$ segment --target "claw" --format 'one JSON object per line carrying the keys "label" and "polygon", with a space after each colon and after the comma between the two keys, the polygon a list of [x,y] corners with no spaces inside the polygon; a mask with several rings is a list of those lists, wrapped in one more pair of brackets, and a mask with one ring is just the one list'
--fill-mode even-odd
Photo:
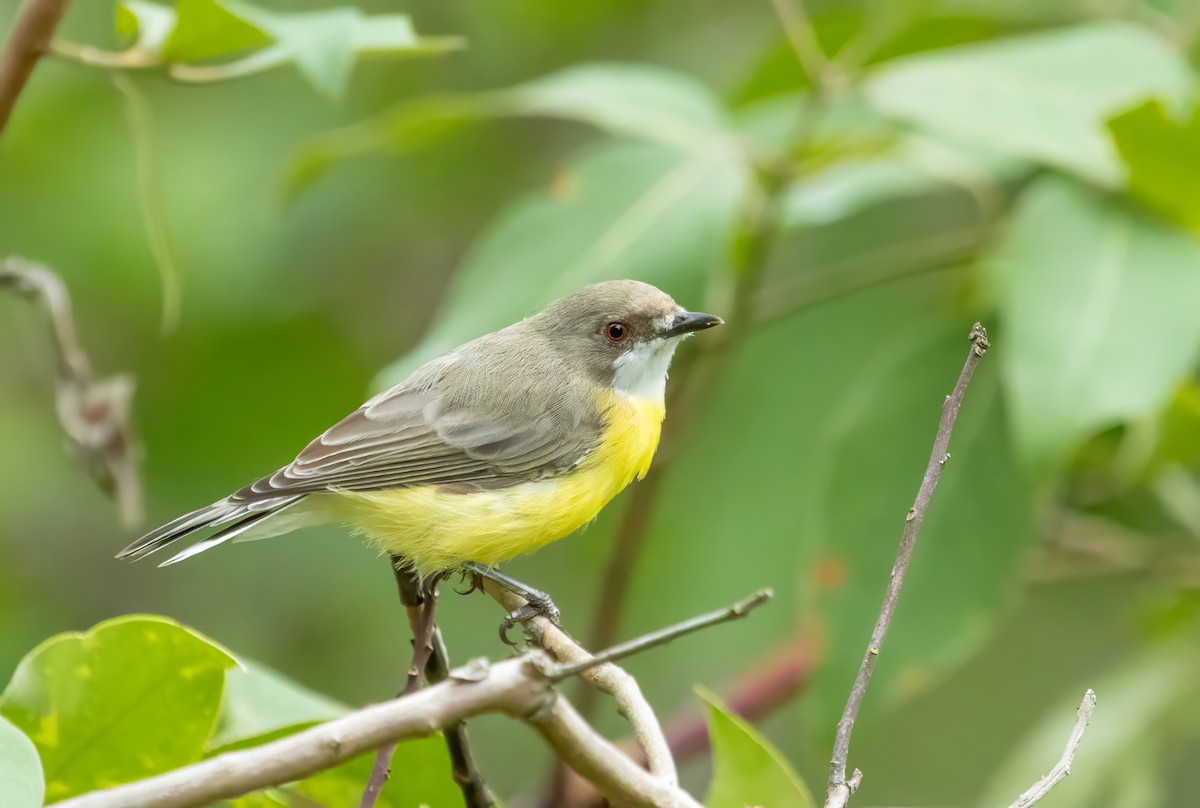
{"label": "claw", "polygon": [[463,595],[468,595],[474,592],[483,590],[482,582],[483,578],[480,574],[464,571],[463,573],[462,582],[466,582],[470,578],[470,586],[465,590],[460,590],[456,588],[454,591],[458,594]]}
{"label": "claw", "polygon": [[515,627],[519,623],[523,624],[527,621],[541,614],[536,608],[530,605],[525,605],[507,615],[505,619],[501,624],[499,630],[499,634],[501,639],[505,644],[515,648],[517,647],[517,643],[510,640],[508,636],[508,631]]}

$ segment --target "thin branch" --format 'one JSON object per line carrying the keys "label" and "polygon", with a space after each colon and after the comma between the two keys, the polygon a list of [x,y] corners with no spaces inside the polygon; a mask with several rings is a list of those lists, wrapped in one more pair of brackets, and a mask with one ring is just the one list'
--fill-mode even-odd
{"label": "thin branch", "polygon": [[925,513],[949,456],[948,449],[951,434],[964,396],[978,361],[989,347],[986,330],[977,322],[968,336],[971,343],[966,360],[952,394],[946,397],[929,462],[912,508],[907,512],[899,550],[892,571],[884,601],[837,729],[827,788],[826,808],[845,808],[861,777],[857,769],[848,780],[846,773],[852,731],[884,639],[894,612]]}
{"label": "thin branch", "polygon": [[[406,676],[405,684],[397,698],[412,694],[419,689],[422,675],[434,652],[433,636],[435,629],[437,586],[438,581],[435,577],[425,584],[412,572],[399,563],[399,559],[392,557],[392,567],[401,601],[406,610],[412,634],[412,660]],[[359,803],[359,808],[372,808],[389,778],[391,762],[397,747],[396,742],[377,749],[373,766]]]}
{"label": "thin branch", "polygon": [[819,43],[803,0],[772,0],[772,4],[783,28],[786,36],[802,68],[812,84],[818,95],[825,95],[830,65],[830,61]]}
{"label": "thin branch", "polygon": [[0,62],[0,134],[4,130],[16,103],[39,59],[49,52],[50,43],[70,0],[30,0],[16,24]]}
{"label": "thin branch", "polygon": [[78,339],[68,292],[60,278],[46,267],[17,257],[9,257],[0,263],[0,289],[9,288],[33,300],[43,308],[50,320],[56,351],[57,374],[56,409],[59,421],[74,450],[78,463],[116,500],[123,520],[128,524],[136,524],[142,517],[142,494],[138,474],[141,450],[131,422],[131,412],[134,380],[126,374],[96,379],[89,360]]}
{"label": "thin branch", "polygon": [[[672,786],[678,784],[678,777],[669,746],[657,719],[634,678],[615,664],[608,662],[583,670],[579,677],[599,691],[611,695],[617,703],[618,710],[631,724],[636,742],[644,757],[651,773],[657,779]],[[570,664],[593,658],[588,652],[561,629],[544,617],[537,617],[525,623],[525,629],[537,643],[561,664]],[[525,600],[487,578],[482,583],[484,591],[511,613],[525,604]]]}
{"label": "thin branch", "polygon": [[[449,676],[449,653],[435,619],[437,590],[435,584],[424,588],[420,580],[399,556],[391,556],[391,567],[401,603],[405,609],[412,638],[413,656],[400,697],[415,691],[419,685],[422,671],[429,684],[438,684]],[[490,808],[494,801],[475,763],[470,747],[464,722],[459,722],[444,728],[443,735],[452,767],[452,776],[462,791],[466,808]],[[374,803],[390,775],[390,766],[396,747],[394,743],[377,750],[373,768],[359,806],[368,806]]]}
{"label": "thin branch", "polygon": [[771,588],[765,588],[728,607],[695,617],[624,643],[612,647],[587,658],[568,664],[561,664],[549,674],[556,681],[576,675],[602,664],[622,659],[650,648],[665,644],[675,639],[708,627],[744,617],[774,596]]}
{"label": "thin branch", "polygon": [[1078,746],[1093,714],[1096,704],[1096,694],[1089,688],[1084,694],[1077,710],[1077,719],[1059,761],[1051,771],[1035,783],[1011,804],[1008,808],[1027,808],[1038,802],[1060,782],[1068,776]]}
{"label": "thin branch", "polygon": [[[462,792],[466,808],[491,808],[495,801],[474,759],[468,736],[466,722],[459,722],[443,728],[443,734],[451,764],[452,776]],[[449,657],[447,648],[439,628],[435,624],[432,637],[433,651],[426,669],[426,679],[432,685],[446,680],[449,676]]]}
{"label": "thin branch", "polygon": [[134,81],[127,73],[118,71],[111,74],[111,80],[122,97],[124,109],[134,151],[139,201],[147,242],[162,284],[162,329],[169,334],[178,327],[182,304],[182,274],[172,248],[162,195],[155,168],[154,143],[148,104]]}

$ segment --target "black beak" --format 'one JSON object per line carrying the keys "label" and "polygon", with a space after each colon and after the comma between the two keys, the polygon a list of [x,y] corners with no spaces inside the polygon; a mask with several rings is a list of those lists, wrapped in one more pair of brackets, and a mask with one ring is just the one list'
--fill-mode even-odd
{"label": "black beak", "polygon": [[723,324],[723,320],[719,317],[710,314],[695,312],[681,312],[675,316],[668,328],[658,336],[665,338],[678,336],[711,328]]}

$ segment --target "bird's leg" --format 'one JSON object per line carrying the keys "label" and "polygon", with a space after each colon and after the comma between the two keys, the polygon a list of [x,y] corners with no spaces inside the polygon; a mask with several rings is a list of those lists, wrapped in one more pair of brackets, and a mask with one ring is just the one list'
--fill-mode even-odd
{"label": "bird's leg", "polygon": [[507,632],[518,623],[523,623],[537,616],[544,616],[556,625],[560,625],[560,613],[550,597],[546,593],[528,586],[488,566],[474,562],[468,562],[463,565],[462,569],[476,578],[468,592],[478,588],[479,579],[486,578],[527,600],[525,605],[508,614],[498,630],[503,643],[513,646],[517,645],[507,637]]}

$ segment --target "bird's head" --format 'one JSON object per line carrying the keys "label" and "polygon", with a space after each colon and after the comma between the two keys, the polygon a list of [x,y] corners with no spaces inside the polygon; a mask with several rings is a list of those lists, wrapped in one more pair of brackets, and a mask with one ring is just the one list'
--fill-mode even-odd
{"label": "bird's head", "polygon": [[580,360],[592,376],[617,392],[634,398],[658,400],[662,399],[669,365],[677,345],[692,333],[722,324],[720,317],[685,310],[668,295],[652,285],[632,280],[595,283],[551,305],[533,319],[532,324],[557,347]]}

